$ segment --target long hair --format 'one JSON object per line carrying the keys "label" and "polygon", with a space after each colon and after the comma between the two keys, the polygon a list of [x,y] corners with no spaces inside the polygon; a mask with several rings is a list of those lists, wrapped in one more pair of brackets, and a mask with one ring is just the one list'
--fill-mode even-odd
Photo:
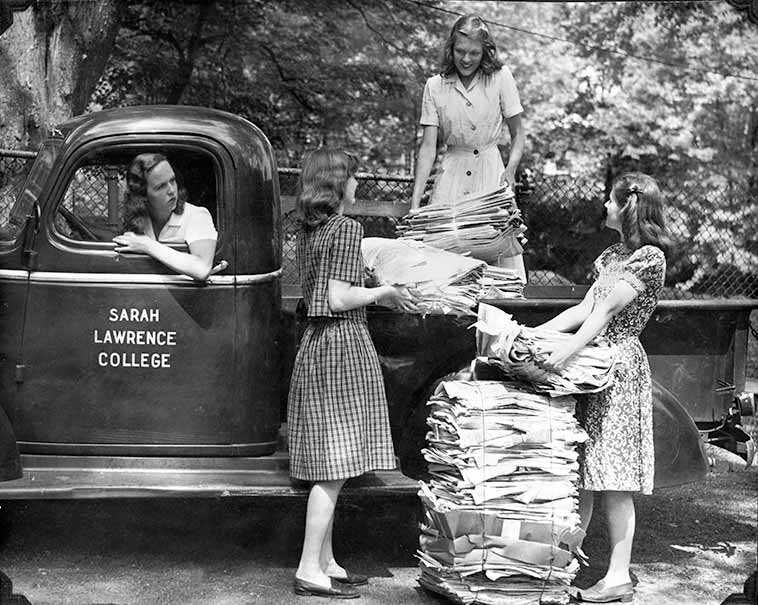
{"label": "long hair", "polygon": [[304,161],[298,185],[298,192],[296,207],[302,224],[308,229],[313,229],[327,221],[329,217],[338,212],[344,200],[348,180],[356,174],[358,167],[358,162],[356,157],[344,151],[327,148],[322,148],[310,153]]}
{"label": "long hair", "polygon": [[632,250],[636,250],[642,246],[650,244],[660,248],[666,253],[671,249],[673,242],[665,223],[663,208],[663,197],[656,181],[651,177],[645,174],[637,172],[630,172],[622,175],[614,182],[613,191],[616,201],[620,208],[620,217],[622,236],[625,245]]}
{"label": "long hair", "polygon": [[[150,218],[147,194],[147,176],[158,164],[169,161],[164,155],[157,153],[144,153],[136,156],[130,164],[126,172],[126,189],[124,201],[124,220],[125,230],[141,234],[146,233],[146,225]],[[183,213],[186,195],[184,189],[178,189],[177,194],[177,203],[174,211],[177,215]]]}
{"label": "long hair", "polygon": [[501,69],[503,64],[498,57],[497,48],[485,22],[479,17],[475,15],[466,15],[459,18],[454,24],[444,46],[441,71],[441,75],[446,76],[452,75],[456,70],[454,60],[454,47],[457,34],[481,42],[483,54],[479,68],[486,77]]}

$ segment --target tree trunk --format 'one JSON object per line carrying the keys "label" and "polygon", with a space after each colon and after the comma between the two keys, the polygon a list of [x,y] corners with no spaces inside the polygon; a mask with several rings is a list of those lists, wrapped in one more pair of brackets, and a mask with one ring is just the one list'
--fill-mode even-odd
{"label": "tree trunk", "polygon": [[0,82],[0,148],[35,148],[54,125],[84,111],[113,46],[121,15],[121,3],[116,0],[100,0],[96,2],[78,2],[74,0],[49,0],[14,15],[13,25],[0,36],[0,73],[4,74]]}

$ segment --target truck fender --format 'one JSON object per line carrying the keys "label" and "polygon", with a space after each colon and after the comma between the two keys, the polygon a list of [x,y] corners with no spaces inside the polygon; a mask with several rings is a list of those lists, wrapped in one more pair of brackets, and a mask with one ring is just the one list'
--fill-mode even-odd
{"label": "truck fender", "polygon": [[669,487],[704,479],[709,469],[701,438],[696,424],[685,408],[674,395],[657,381],[653,379],[653,430],[655,453],[655,469],[654,488]]}
{"label": "truck fender", "polygon": [[421,450],[426,444],[426,434],[428,430],[426,423],[428,412],[427,402],[439,384],[444,380],[459,379],[470,379],[459,374],[470,367],[472,361],[470,352],[466,351],[453,355],[440,364],[431,369],[415,358],[379,357],[385,377],[394,441],[402,472],[407,476],[416,479],[426,478],[427,466]]}

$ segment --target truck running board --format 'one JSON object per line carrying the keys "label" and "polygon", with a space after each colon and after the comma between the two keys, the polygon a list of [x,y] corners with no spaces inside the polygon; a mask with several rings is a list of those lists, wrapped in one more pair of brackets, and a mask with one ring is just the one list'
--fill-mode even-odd
{"label": "truck running board", "polygon": [[[308,497],[308,484],[291,481],[288,471],[288,455],[284,452],[277,452],[269,456],[233,458],[184,458],[77,456],[22,455],[23,478],[0,483],[0,500],[17,499],[91,499],[114,498],[205,497],[283,496],[292,497]],[[402,474],[399,470],[373,472],[348,481],[342,492],[347,495],[412,495],[417,491],[418,483]]]}

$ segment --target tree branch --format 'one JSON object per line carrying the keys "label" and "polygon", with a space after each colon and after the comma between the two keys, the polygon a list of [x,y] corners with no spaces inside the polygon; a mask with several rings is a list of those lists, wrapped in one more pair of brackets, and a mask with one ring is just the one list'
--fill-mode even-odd
{"label": "tree branch", "polygon": [[298,79],[285,76],[284,70],[277,60],[276,55],[267,45],[261,43],[260,47],[270,59],[280,77],[281,82],[285,85],[285,89],[304,107],[310,111],[315,111],[315,109],[311,103],[304,96],[299,93],[295,87],[294,87],[287,83]]}
{"label": "tree branch", "polygon": [[379,40],[401,53],[405,53],[405,49],[388,40],[379,30],[372,26],[362,7],[359,6],[351,0],[347,0],[347,4],[354,8],[361,16],[367,28],[376,35]]}

